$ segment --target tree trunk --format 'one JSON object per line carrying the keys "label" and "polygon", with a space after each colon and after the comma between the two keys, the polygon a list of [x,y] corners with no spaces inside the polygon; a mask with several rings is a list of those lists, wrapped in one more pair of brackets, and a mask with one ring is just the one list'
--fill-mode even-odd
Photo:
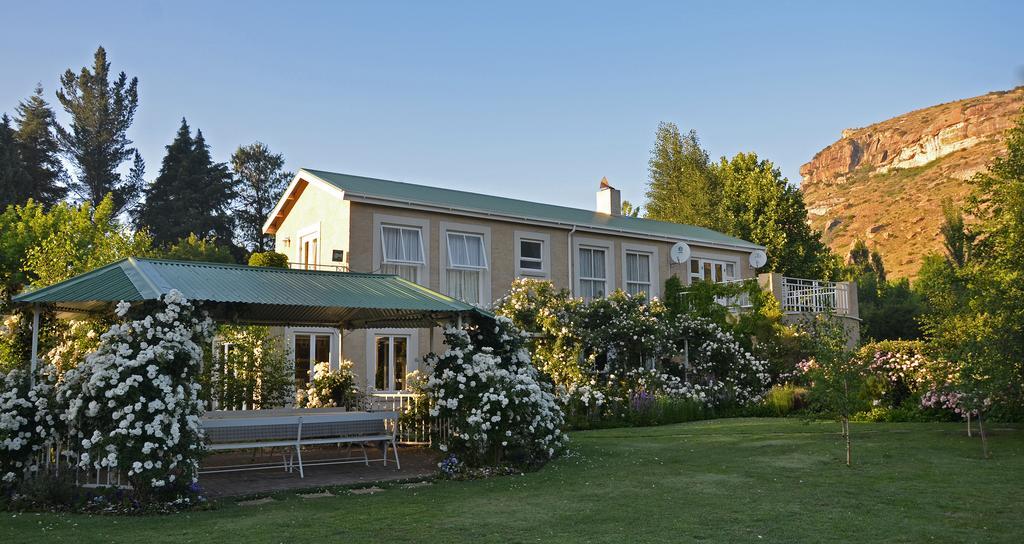
{"label": "tree trunk", "polygon": [[972,437],[972,433],[971,418],[970,412],[968,412],[966,418],[967,416],[967,433],[968,437]]}
{"label": "tree trunk", "polygon": [[843,421],[844,427],[844,431],[846,442],[846,464],[848,467],[852,466],[852,447],[850,434],[849,427],[849,422],[848,418],[844,416]]}
{"label": "tree trunk", "polygon": [[987,459],[990,455],[987,443],[987,437],[983,425],[983,418],[982,413],[979,409],[978,417],[978,421],[979,435],[980,435],[983,449],[983,457]]}

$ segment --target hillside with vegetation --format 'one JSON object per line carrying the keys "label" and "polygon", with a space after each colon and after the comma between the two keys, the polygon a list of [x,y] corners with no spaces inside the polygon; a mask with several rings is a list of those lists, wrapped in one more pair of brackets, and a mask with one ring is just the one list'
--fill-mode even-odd
{"label": "hillside with vegetation", "polygon": [[1024,106],[1024,86],[1008,91],[1001,91],[917,110],[866,127],[844,130],[840,139],[816,154],[812,160],[801,167],[802,187],[811,224],[836,253],[844,255],[859,238],[884,255],[890,276],[915,278],[925,254],[941,251],[942,243],[943,201],[962,204],[971,189],[966,180],[987,168],[993,158],[1005,153],[1005,135]]}

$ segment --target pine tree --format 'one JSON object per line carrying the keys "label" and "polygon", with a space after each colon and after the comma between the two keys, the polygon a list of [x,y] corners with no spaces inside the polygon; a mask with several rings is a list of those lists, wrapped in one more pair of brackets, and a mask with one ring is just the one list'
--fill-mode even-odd
{"label": "pine tree", "polygon": [[290,182],[294,174],[284,171],[284,159],[282,155],[271,153],[265,144],[257,142],[250,145],[239,147],[232,156],[231,160],[236,192],[235,207],[235,216],[238,228],[238,237],[241,243],[253,252],[265,252],[274,249],[273,237],[265,235],[262,230],[264,223]]}
{"label": "pine tree", "polygon": [[231,194],[230,177],[226,165],[213,162],[208,146],[199,130],[193,138],[186,120],[182,119],[181,125],[172,143],[166,146],[167,153],[163,159],[159,175],[145,190],[145,201],[137,208],[136,223],[139,228],[148,228],[156,243],[166,246],[173,244],[194,234],[201,239],[214,238],[226,242],[231,239],[232,221],[228,212]]}
{"label": "pine tree", "polygon": [[4,114],[0,119],[0,213],[7,209],[8,205],[24,203],[30,197],[29,190],[31,186],[31,180],[21,158],[20,149],[8,116]]}
{"label": "pine tree", "polygon": [[649,184],[647,193],[646,216],[652,219],[715,228],[719,225],[715,206],[721,191],[707,152],[701,147],[696,132],[692,130],[683,137],[675,124],[664,122],[657,127],[656,141],[649,164]]}
{"label": "pine tree", "polygon": [[[75,176],[68,188],[80,199],[97,205],[108,192],[114,195],[115,215],[127,210],[137,201],[141,190],[142,160],[126,133],[131,125],[138,105],[137,78],[128,79],[122,71],[114,81],[110,82],[110,66],[103,46],[95,51],[93,69],[85,68],[77,75],[69,69],[61,76],[61,89],[57,91],[57,98],[72,119],[69,127],[56,126],[57,138],[62,155],[75,167]],[[133,160],[132,172],[125,177],[118,171],[123,162]]]}
{"label": "pine tree", "polygon": [[62,200],[66,195],[66,173],[59,156],[59,149],[54,133],[56,123],[54,114],[48,103],[43,98],[43,90],[41,85],[36,87],[34,95],[19,104],[15,121],[17,128],[15,136],[18,140],[22,160],[30,180],[29,196],[48,207]]}

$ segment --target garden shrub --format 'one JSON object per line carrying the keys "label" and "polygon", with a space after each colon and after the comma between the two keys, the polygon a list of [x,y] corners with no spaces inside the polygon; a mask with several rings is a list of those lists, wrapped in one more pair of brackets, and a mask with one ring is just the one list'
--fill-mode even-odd
{"label": "garden shrub", "polygon": [[759,403],[770,382],[768,365],[745,348],[731,331],[709,319],[674,313],[658,300],[616,291],[607,297],[589,302],[571,296],[567,290],[558,290],[548,281],[521,279],[515,281],[507,295],[496,304],[497,311],[531,334],[530,349],[539,369],[557,386],[560,399],[573,426],[589,426],[598,418],[626,421],[649,420],[650,406],[672,403],[699,403],[705,408],[730,404],[749,405]]}
{"label": "garden shrub", "polygon": [[[158,301],[156,311],[144,317],[115,324],[101,336],[99,348],[78,365],[64,374],[56,395],[61,422],[66,425],[69,447],[78,453],[78,466],[87,470],[110,469],[124,474],[136,492],[143,496],[172,492],[194,482],[203,447],[200,420],[203,410],[198,379],[203,358],[203,347],[211,339],[212,323],[177,291],[172,291]],[[125,317],[130,306],[122,301],[117,308],[117,317]]]}
{"label": "garden shrub", "polygon": [[28,476],[39,469],[35,461],[45,448],[48,441],[54,436],[57,426],[52,406],[53,383],[44,375],[40,376],[34,386],[30,384],[29,372],[17,369],[0,376],[0,489],[13,485],[24,476]]}
{"label": "garden shrub", "polygon": [[330,363],[322,362],[315,365],[312,379],[305,390],[300,390],[297,404],[303,408],[314,408],[341,407],[349,409],[358,409],[363,407],[365,399],[356,381],[353,369],[354,364],[350,361],[344,360],[339,364],[339,368],[334,370],[330,369]]}
{"label": "garden shrub", "polygon": [[562,431],[563,414],[554,397],[551,386],[544,382],[532,364],[522,334],[509,319],[498,316],[494,322],[486,320],[459,328],[448,326],[444,332],[447,351],[441,355],[429,354],[425,361],[432,372],[424,387],[431,406],[430,416],[447,420],[451,432],[440,447],[471,467],[508,463],[530,465],[541,463],[560,453],[567,439]]}
{"label": "garden shrub", "polygon": [[248,265],[255,267],[265,267],[288,268],[289,264],[287,255],[272,251],[266,252],[256,252],[250,255]]}

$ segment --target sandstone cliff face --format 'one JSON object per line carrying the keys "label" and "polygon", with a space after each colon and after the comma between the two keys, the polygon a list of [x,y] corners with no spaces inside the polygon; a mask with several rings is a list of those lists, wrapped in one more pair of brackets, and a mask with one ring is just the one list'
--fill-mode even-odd
{"label": "sandstone cliff face", "polygon": [[998,92],[918,110],[863,128],[843,130],[841,139],[817,153],[811,161],[801,167],[802,185],[812,226],[824,231],[826,241],[843,256],[858,237],[881,250],[887,266],[894,276],[915,276],[924,254],[942,249],[939,228],[942,221],[941,204],[945,198],[961,203],[970,190],[964,180],[985,169],[992,158],[1003,152],[1005,133],[1015,122],[1024,106],[1024,86],[1010,91]]}

